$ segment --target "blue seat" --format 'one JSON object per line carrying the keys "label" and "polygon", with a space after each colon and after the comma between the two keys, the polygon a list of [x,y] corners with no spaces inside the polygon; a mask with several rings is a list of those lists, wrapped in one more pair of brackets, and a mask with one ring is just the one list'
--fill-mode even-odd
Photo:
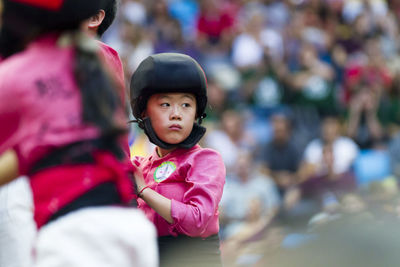
{"label": "blue seat", "polygon": [[362,150],[359,155],[356,159],[354,163],[354,170],[357,182],[359,186],[367,186],[370,182],[382,180],[391,175],[391,171],[390,160],[389,154],[387,150],[375,150],[369,149],[367,150]]}

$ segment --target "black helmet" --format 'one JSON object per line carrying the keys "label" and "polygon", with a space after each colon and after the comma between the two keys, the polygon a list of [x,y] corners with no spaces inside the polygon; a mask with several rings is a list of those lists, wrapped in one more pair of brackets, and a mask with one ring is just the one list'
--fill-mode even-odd
{"label": "black helmet", "polygon": [[[206,129],[200,126],[202,120],[205,116],[205,110],[207,102],[207,83],[205,74],[201,67],[194,59],[187,55],[176,53],[161,53],[147,57],[138,67],[131,79],[130,90],[130,96],[132,112],[139,123],[139,126],[144,129],[151,142],[161,147],[166,149],[178,146],[179,147],[189,148],[196,144],[204,134]],[[150,96],[157,93],[174,93],[172,92],[187,93],[195,94],[197,107],[196,115],[199,120],[195,125],[189,137],[181,143],[176,145],[166,143],[159,139],[152,128],[150,120],[142,118],[142,113],[146,108],[147,102]]]}
{"label": "black helmet", "polygon": [[100,10],[103,5],[103,0],[3,0],[3,4],[4,4],[2,17],[3,19],[3,23],[7,23],[8,21],[16,23],[21,20],[26,21],[45,29],[72,29],[78,27],[80,22],[96,14]]}
{"label": "black helmet", "polygon": [[192,93],[196,96],[197,106],[197,118],[203,117],[207,101],[207,84],[204,72],[198,63],[194,59],[187,55],[176,53],[161,53],[147,57],[138,67],[132,77],[130,87],[130,93],[131,105],[133,114],[137,119],[141,118],[141,114],[145,110],[148,98],[152,95],[157,93],[172,92],[183,92]]}
{"label": "black helmet", "polygon": [[0,38],[0,55],[5,58],[14,54],[24,49],[25,45],[39,34],[51,31],[69,30],[78,29],[81,22],[96,14],[103,6],[103,0],[3,0],[3,7],[1,19]]}

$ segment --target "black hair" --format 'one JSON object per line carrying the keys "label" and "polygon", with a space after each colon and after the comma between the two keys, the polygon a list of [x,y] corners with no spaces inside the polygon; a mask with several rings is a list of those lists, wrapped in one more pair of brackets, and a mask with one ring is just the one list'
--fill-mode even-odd
{"label": "black hair", "polygon": [[114,20],[116,16],[117,8],[117,0],[106,0],[103,9],[105,13],[105,16],[102,22],[98,28],[97,32],[98,36],[102,36],[106,30],[110,27]]}
{"label": "black hair", "polygon": [[32,1],[3,0],[1,19],[0,36],[0,56],[6,58],[25,49],[25,46],[41,34],[48,32],[60,32],[68,30],[73,30],[79,28],[81,22],[91,16],[96,14],[102,7],[106,6],[105,0],[62,0],[59,7],[55,9],[46,7],[47,5],[51,6],[53,2],[49,1],[45,2],[37,0]]}
{"label": "black hair", "polygon": [[82,95],[83,116],[83,120],[89,123],[93,123],[101,129],[103,136],[109,136],[121,134],[126,130],[114,123],[114,115],[117,109],[121,104],[111,79],[106,75],[96,51],[90,51],[81,47],[79,44],[76,44],[75,75],[76,79]]}
{"label": "black hair", "polygon": [[28,36],[22,37],[19,33],[12,30],[9,26],[9,25],[3,23],[0,30],[0,57],[5,58],[6,58],[21,51],[25,48],[26,43],[28,43],[30,38]]}

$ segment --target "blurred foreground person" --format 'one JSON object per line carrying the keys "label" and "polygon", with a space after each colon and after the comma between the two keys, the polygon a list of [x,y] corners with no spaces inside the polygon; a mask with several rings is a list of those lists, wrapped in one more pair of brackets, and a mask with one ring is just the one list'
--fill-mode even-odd
{"label": "blurred foreground person", "polygon": [[129,164],[118,139],[126,132],[123,110],[112,83],[103,70],[97,55],[98,47],[95,41],[80,30],[84,21],[97,13],[104,1],[88,1],[82,2],[71,0],[60,1],[8,0],[3,2],[2,25],[0,36],[0,54],[5,58],[0,66],[0,97],[11,101],[2,101],[0,108],[0,120],[5,126],[0,135],[0,146],[1,160],[5,163],[0,170],[0,184],[4,184],[20,175],[28,175],[33,195],[34,217],[38,231],[34,252],[34,266],[157,266],[157,257],[154,228],[139,211],[128,206],[132,199],[132,185],[128,175]]}

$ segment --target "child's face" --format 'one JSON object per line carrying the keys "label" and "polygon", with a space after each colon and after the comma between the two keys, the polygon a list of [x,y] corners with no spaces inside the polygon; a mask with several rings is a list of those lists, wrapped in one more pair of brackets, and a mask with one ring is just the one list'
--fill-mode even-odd
{"label": "child's face", "polygon": [[148,101],[145,116],[149,117],[155,132],[162,141],[172,144],[177,144],[185,140],[191,133],[196,117],[196,99],[194,95],[189,93],[166,93],[162,94],[155,94],[150,97]]}

